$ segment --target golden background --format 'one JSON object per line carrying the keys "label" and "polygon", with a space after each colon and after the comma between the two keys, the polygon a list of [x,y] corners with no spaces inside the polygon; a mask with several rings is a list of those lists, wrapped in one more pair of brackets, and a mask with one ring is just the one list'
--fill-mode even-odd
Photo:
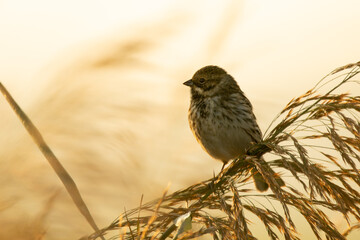
{"label": "golden background", "polygon": [[[100,227],[105,226],[114,220],[123,210],[138,206],[142,193],[146,202],[160,195],[170,181],[170,192],[208,178],[220,170],[222,164],[211,159],[198,145],[190,132],[187,121],[187,110],[189,103],[189,89],[181,85],[200,67],[210,64],[220,65],[235,78],[252,103],[261,129],[265,131],[273,118],[292,98],[303,94],[334,68],[360,60],[360,1],[313,1],[258,0],[238,1],[122,1],[116,0],[90,1],[0,0],[0,81],[5,85],[42,133],[47,142],[75,180],[84,198]],[[45,239],[75,239],[92,231],[75,207],[52,170],[12,112],[3,98],[0,102],[0,218],[0,239],[31,239],[45,228]],[[301,239],[316,239],[305,222],[298,229]],[[346,221],[334,215],[334,222],[341,229],[347,229]],[[343,90],[359,96],[360,88]],[[358,239],[360,235],[355,231],[348,239]],[[58,194],[50,204],[46,205],[53,194]],[[265,229],[259,229],[264,235],[267,240]]]}

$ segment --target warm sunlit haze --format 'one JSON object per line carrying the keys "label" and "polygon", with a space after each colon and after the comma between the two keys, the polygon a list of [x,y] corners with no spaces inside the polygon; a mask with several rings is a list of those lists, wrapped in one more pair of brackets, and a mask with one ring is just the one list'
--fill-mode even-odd
{"label": "warm sunlit haze", "polygon": [[[310,89],[323,77],[337,67],[360,60],[360,1],[338,1],[332,0],[310,1],[261,0],[227,1],[122,1],[117,0],[91,1],[0,0],[0,80],[38,128],[51,148],[76,182],[99,227],[109,225],[123,210],[138,207],[142,193],[146,202],[160,196],[170,181],[170,192],[210,178],[221,169],[222,163],[214,160],[203,151],[189,129],[187,115],[190,99],[189,89],[181,83],[191,78],[195,71],[206,65],[219,65],[234,77],[253,105],[260,128],[264,132],[274,118],[289,101]],[[0,100],[0,222],[0,239],[34,239],[39,232],[45,231],[44,240],[76,239],[93,231],[76,208],[59,180],[2,96]],[[307,223],[299,217],[299,221],[304,223],[297,229],[301,239],[316,239]],[[339,214],[332,220],[343,231],[349,226]],[[360,87],[341,90],[355,95],[360,95]],[[360,237],[359,231],[354,231],[347,239],[354,240]],[[268,239],[265,229],[260,228],[262,239]]]}

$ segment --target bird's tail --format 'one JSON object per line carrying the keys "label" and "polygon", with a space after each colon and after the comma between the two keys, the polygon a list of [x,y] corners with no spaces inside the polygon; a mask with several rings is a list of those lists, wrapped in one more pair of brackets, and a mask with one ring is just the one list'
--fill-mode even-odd
{"label": "bird's tail", "polygon": [[[254,168],[253,173],[253,177],[255,184],[256,187],[258,191],[263,192],[269,189],[269,185],[261,174]],[[275,173],[274,172],[275,177],[274,175],[276,181],[279,185],[281,187],[285,186],[285,183],[280,176]]]}

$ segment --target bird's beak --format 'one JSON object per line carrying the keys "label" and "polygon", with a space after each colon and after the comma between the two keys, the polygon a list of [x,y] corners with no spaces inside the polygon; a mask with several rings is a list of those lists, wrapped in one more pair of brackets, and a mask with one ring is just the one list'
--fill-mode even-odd
{"label": "bird's beak", "polygon": [[193,82],[192,79],[189,80],[183,83],[185,85],[190,87],[193,86]]}

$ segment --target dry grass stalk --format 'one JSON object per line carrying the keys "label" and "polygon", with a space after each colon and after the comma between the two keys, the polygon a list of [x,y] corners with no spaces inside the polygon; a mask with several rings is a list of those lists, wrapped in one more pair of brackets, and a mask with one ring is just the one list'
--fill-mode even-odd
{"label": "dry grass stalk", "polygon": [[[303,95],[290,101],[273,123],[279,121],[265,136],[263,142],[254,146],[248,151],[248,155],[235,160],[219,174],[213,178],[181,190],[157,200],[144,204],[139,208],[130,210],[123,213],[127,220],[123,225],[140,226],[141,238],[165,239],[169,234],[162,238],[160,233],[168,232],[173,229],[173,220],[187,212],[191,213],[193,223],[197,225],[198,229],[183,235],[181,239],[189,239],[208,234],[214,239],[258,239],[250,230],[248,215],[252,213],[259,218],[265,227],[271,239],[279,239],[280,235],[287,239],[299,239],[289,208],[296,209],[308,222],[315,236],[320,240],[323,233],[327,239],[345,239],[350,232],[358,227],[350,228],[341,234],[329,217],[329,212],[339,212],[350,224],[350,217],[360,221],[360,195],[358,190],[360,186],[360,176],[358,168],[360,157],[360,125],[359,121],[360,97],[334,93],[338,88],[349,83],[360,83],[353,78],[360,72],[360,63],[346,65],[335,70],[323,79],[312,89]],[[244,185],[250,181],[251,170],[256,167],[270,185],[272,193],[264,194],[254,193]],[[297,180],[301,187],[296,189],[289,184],[282,189],[277,182],[275,170],[287,174]],[[267,201],[278,202],[282,207],[282,212],[251,201],[255,197],[263,198]],[[119,223],[116,219],[111,225],[102,230],[108,233],[119,228]],[[276,156],[271,160],[265,162],[258,157],[268,153]],[[315,157],[316,151],[324,157],[320,161]],[[135,239],[128,231],[124,239]],[[325,147],[318,140],[329,143],[331,147]],[[331,82],[335,82],[335,86],[327,90]],[[314,139],[314,144],[302,143]],[[319,92],[325,88],[325,95]],[[117,239],[117,235],[107,239]],[[213,214],[215,209],[220,214]],[[141,209],[143,216],[138,215]]]}
{"label": "dry grass stalk", "polygon": [[[208,234],[214,239],[257,239],[250,229],[248,216],[252,214],[260,219],[271,239],[279,239],[281,234],[285,239],[300,239],[289,208],[299,212],[309,224],[315,236],[320,240],[324,234],[327,239],[345,239],[348,234],[357,227],[350,228],[341,234],[329,217],[329,213],[338,212],[350,223],[350,218],[360,220],[360,195],[358,190],[360,186],[360,175],[358,169],[360,158],[360,125],[359,121],[360,97],[334,93],[338,88],[346,84],[360,82],[353,79],[359,72],[360,63],[355,63],[339,68],[324,78],[312,89],[303,95],[290,101],[284,109],[277,117],[267,132],[262,143],[255,145],[248,151],[248,155],[235,160],[219,174],[208,180],[194,185],[157,200],[141,205],[141,207],[124,212],[121,216],[126,216],[126,220],[121,226],[138,227],[138,238],[127,232],[123,239],[165,239],[170,233],[161,238],[161,233],[175,230],[172,223],[178,217],[190,211],[193,223],[198,228],[182,235],[181,239],[189,239]],[[251,181],[251,171],[254,167],[262,174],[270,186],[272,193],[258,194],[247,188],[246,184]],[[276,180],[276,172],[282,172],[283,177],[288,176],[296,180],[301,187],[296,188],[287,183],[286,187],[281,188]],[[280,203],[282,210],[268,207],[252,199],[257,198],[274,203]],[[119,228],[119,221],[115,220],[112,224],[102,230],[109,234]],[[264,161],[258,158],[266,153],[274,155],[272,160]],[[120,236],[115,235],[107,239],[115,239]],[[312,140],[316,142],[309,144],[304,143]],[[324,88],[327,93],[320,93]],[[332,146],[325,147],[326,142]],[[324,157],[319,159],[317,153]],[[93,240],[95,235],[88,237]],[[335,83],[334,88],[329,85]]]}

